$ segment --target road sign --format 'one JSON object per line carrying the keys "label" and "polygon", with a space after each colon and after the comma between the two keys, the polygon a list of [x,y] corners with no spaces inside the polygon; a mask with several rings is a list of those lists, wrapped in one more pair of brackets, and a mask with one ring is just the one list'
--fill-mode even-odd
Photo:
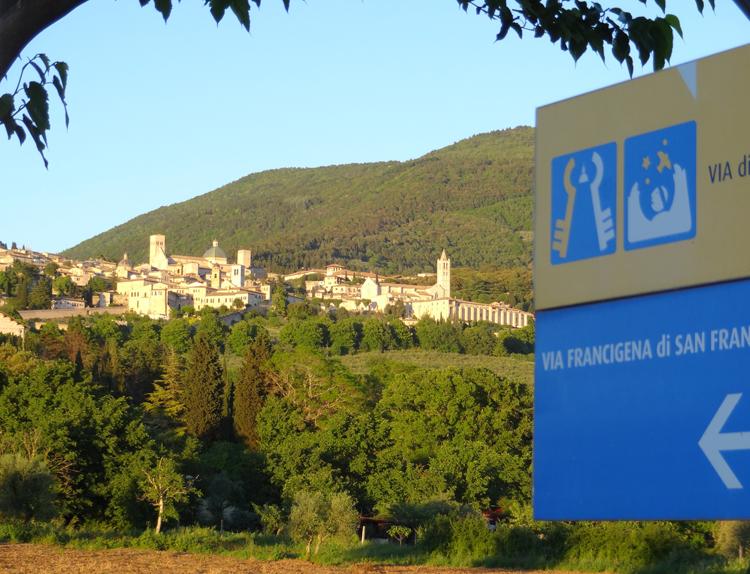
{"label": "road sign", "polygon": [[534,479],[535,516],[539,519],[693,519],[750,518],[750,305],[750,284],[748,280],[542,312],[537,319]]}
{"label": "road sign", "polygon": [[[750,243],[750,112],[747,105],[750,76],[743,72],[750,64],[750,45],[538,109],[536,136],[535,292],[537,310],[750,277],[750,257],[739,257],[730,246]],[[564,235],[566,157],[575,159],[568,184],[576,192],[569,232],[571,251],[565,258],[556,247]],[[601,250],[592,231],[608,209],[615,236],[613,243]],[[604,161],[604,179],[595,192],[595,168],[590,165],[595,150]],[[607,178],[612,177],[616,184],[614,201],[610,204]],[[606,159],[602,149],[615,153],[613,161]],[[593,207],[597,194],[601,202],[598,210]]]}
{"label": "road sign", "polygon": [[535,245],[536,337],[534,472],[534,513],[540,519],[750,519],[750,257],[736,247],[750,242],[750,114],[742,113],[744,94],[750,92],[750,79],[736,71],[750,66],[750,46],[745,47],[540,109],[537,118]]}

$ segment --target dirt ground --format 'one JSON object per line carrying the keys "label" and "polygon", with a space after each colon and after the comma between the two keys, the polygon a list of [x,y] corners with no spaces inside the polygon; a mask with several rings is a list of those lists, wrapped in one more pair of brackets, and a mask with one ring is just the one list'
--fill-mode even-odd
{"label": "dirt ground", "polygon": [[[23,574],[141,574],[149,573],[162,574],[360,574],[478,574],[509,574],[516,571],[489,569],[461,569],[418,566],[389,566],[364,564],[344,567],[329,567],[316,565],[298,560],[283,560],[271,562],[238,559],[219,556],[127,549],[117,549],[97,551],[87,551],[34,544],[0,544],[0,573]],[[544,574],[572,574],[576,573],[544,571]],[[524,574],[542,574],[542,572],[524,571]]]}

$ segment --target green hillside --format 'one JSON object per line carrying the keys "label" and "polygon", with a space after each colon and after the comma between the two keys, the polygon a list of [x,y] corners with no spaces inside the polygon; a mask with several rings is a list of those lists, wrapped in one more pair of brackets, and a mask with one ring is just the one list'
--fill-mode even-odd
{"label": "green hillside", "polygon": [[533,128],[523,127],[478,135],[411,161],[345,165],[303,169],[282,169],[252,174],[201,196],[146,213],[67,250],[64,255],[80,259],[100,255],[116,261],[126,251],[134,262],[147,261],[148,235],[161,232],[167,236],[167,252],[200,256],[215,237],[230,256],[239,248],[251,248],[258,263],[276,271],[318,266],[334,261],[355,268],[393,272],[434,270],[434,261],[443,248],[447,249],[455,266],[478,267],[485,266],[526,267],[531,260]]}

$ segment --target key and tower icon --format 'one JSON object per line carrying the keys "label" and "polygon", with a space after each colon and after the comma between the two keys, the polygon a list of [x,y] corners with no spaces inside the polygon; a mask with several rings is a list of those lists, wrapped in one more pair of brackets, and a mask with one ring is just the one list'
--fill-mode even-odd
{"label": "key and tower icon", "polygon": [[551,263],[557,264],[611,254],[616,250],[615,227],[617,184],[617,145],[613,142],[557,157],[552,162],[552,230]]}

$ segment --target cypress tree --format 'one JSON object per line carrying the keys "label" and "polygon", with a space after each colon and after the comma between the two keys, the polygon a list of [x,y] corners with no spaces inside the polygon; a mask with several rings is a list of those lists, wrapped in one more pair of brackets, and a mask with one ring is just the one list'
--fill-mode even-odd
{"label": "cypress tree", "polygon": [[188,432],[193,435],[202,439],[214,438],[219,430],[222,418],[224,388],[224,377],[221,359],[217,347],[211,344],[207,337],[202,333],[196,337],[193,347],[188,356],[187,367],[183,384],[184,421]]}
{"label": "cypress tree", "polygon": [[144,405],[145,409],[149,412],[164,416],[174,421],[178,421],[183,418],[184,412],[182,382],[182,368],[181,357],[174,349],[170,348],[165,355],[166,360],[162,377],[154,383],[154,389],[149,395]]}
{"label": "cypress tree", "polygon": [[257,449],[259,440],[256,423],[257,417],[263,405],[267,391],[266,385],[267,369],[266,363],[270,355],[270,342],[267,335],[264,331],[260,331],[256,339],[247,348],[237,382],[236,381],[233,402],[233,424],[235,433],[249,449]]}

